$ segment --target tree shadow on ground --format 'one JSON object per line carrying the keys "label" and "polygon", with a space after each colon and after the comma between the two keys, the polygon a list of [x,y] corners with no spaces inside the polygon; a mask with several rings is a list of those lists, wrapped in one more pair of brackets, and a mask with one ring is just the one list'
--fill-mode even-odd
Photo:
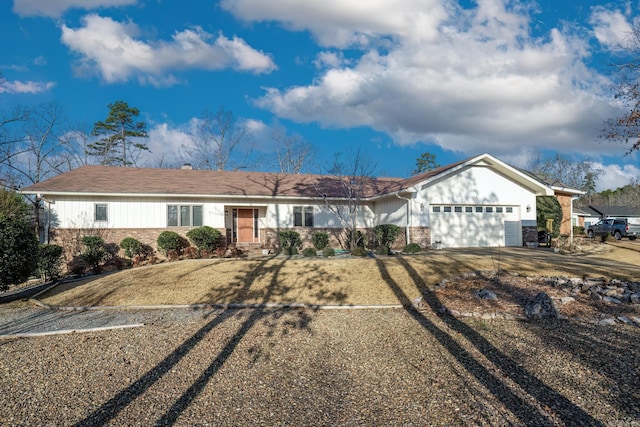
{"label": "tree shadow on ground", "polygon": [[[155,366],[130,385],[119,392],[84,419],[74,425],[78,426],[85,426],[102,425],[114,419],[122,411],[166,375],[215,328],[231,318],[238,315],[238,311],[233,309],[215,310],[209,314],[216,313],[214,317]],[[253,309],[251,313],[243,322],[238,330],[230,338],[197,379],[180,395],[155,424],[160,425],[173,425],[180,415],[203,390],[212,377],[216,374],[234,352],[243,338],[258,321],[268,318],[276,319],[283,315],[284,309]],[[287,259],[271,267],[271,282],[264,295],[264,303],[268,302],[273,293],[278,291],[278,275]],[[308,328],[311,321],[310,316],[305,312],[300,315],[295,322],[288,322],[285,328],[296,328],[303,329]],[[238,292],[245,292],[252,286],[252,280],[243,280],[243,286]],[[270,259],[266,259],[255,267],[262,268]],[[271,328],[277,327],[275,321]],[[259,352],[255,347],[252,351]]]}
{"label": "tree shadow on ground", "polygon": [[[383,278],[410,315],[426,330],[430,332],[451,355],[513,414],[525,425],[555,425],[554,418],[560,419],[565,425],[603,425],[561,394],[546,385],[520,365],[501,352],[481,335],[466,324],[440,311],[442,305],[428,288],[424,280],[405,259],[398,259],[414,282],[430,309],[426,314],[413,308],[411,300],[389,274],[383,262],[377,260],[377,265]],[[446,331],[447,327],[460,334],[491,363],[494,369],[485,366],[468,351],[461,342],[457,341],[452,334]],[[506,378],[514,382],[529,397],[520,394],[503,380],[492,372],[496,368]],[[553,417],[543,412],[539,407],[552,412]],[[538,405],[530,402],[532,397]]]}

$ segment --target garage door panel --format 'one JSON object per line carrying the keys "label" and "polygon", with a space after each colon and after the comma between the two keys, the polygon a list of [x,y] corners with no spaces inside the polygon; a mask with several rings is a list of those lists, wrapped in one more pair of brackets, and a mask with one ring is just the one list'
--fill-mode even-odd
{"label": "garage door panel", "polygon": [[513,212],[507,213],[485,212],[485,206],[482,213],[456,212],[431,212],[431,235],[432,243],[439,242],[442,247],[473,247],[506,246],[521,246],[521,223],[517,218],[517,213]]}

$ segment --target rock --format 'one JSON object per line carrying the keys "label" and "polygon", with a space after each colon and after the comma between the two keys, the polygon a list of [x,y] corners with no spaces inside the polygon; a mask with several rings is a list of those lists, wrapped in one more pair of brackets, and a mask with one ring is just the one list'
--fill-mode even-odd
{"label": "rock", "polygon": [[497,295],[493,292],[489,290],[485,289],[482,289],[476,292],[476,296],[481,299],[490,300],[496,300],[498,299]]}
{"label": "rock", "polygon": [[545,292],[540,292],[531,300],[525,305],[525,314],[528,319],[536,319],[558,318],[558,311],[552,299]]}
{"label": "rock", "polygon": [[568,304],[576,301],[575,298],[571,297],[563,297],[559,299],[562,305]]}
{"label": "rock", "polygon": [[606,296],[602,298],[603,301],[608,302],[614,304],[621,304],[622,302],[622,301],[616,298],[611,297],[607,296]]}
{"label": "rock", "polygon": [[612,318],[606,318],[599,321],[598,320],[598,325],[609,326],[615,325],[616,324],[616,320]]}
{"label": "rock", "polygon": [[640,304],[640,293],[633,293],[635,294],[631,294],[629,298],[631,303],[636,304]]}
{"label": "rock", "polygon": [[631,322],[631,320],[625,316],[618,316],[617,319],[618,320],[626,324],[630,324]]}
{"label": "rock", "polygon": [[610,297],[612,297],[619,294],[618,288],[610,288],[608,287],[602,292],[603,296]]}
{"label": "rock", "polygon": [[632,318],[631,316],[631,321],[632,321],[638,325],[639,327],[640,325],[640,317],[637,317],[633,316]]}

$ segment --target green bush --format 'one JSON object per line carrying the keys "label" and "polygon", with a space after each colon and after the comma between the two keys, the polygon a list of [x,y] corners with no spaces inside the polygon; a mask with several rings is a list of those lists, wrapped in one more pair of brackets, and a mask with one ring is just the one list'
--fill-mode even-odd
{"label": "green bush", "polygon": [[290,246],[292,247],[283,247],[282,250],[283,255],[290,256],[298,254],[298,249],[294,246]]}
{"label": "green bush", "polygon": [[322,250],[329,245],[329,236],[327,233],[323,232],[314,232],[312,235],[312,239],[314,247],[318,250]]}
{"label": "green bush", "polygon": [[390,248],[386,246],[378,246],[376,249],[376,254],[379,255],[388,255],[392,252],[390,252]]}
{"label": "green bush", "polygon": [[326,246],[328,247],[326,247],[322,249],[322,253],[323,257],[330,257],[335,256],[335,252],[333,248]]}
{"label": "green bush", "polygon": [[106,257],[107,253],[105,247],[104,241],[101,237],[97,236],[85,236],[82,238],[82,242],[85,248],[81,255],[83,259],[87,262],[92,269],[97,272],[100,268],[100,264],[103,262]]}
{"label": "green bush", "polygon": [[536,209],[537,227],[538,231],[546,231],[546,223],[547,219],[553,219],[552,229],[552,237],[558,237],[560,233],[560,226],[563,217],[562,210],[558,200],[555,196],[538,196],[536,199]]}
{"label": "green bush", "polygon": [[167,255],[172,254],[171,258],[173,259],[175,254],[175,259],[179,255],[184,248],[188,246],[188,242],[186,239],[175,232],[171,231],[164,231],[157,237],[157,247]]}
{"label": "green bush", "polygon": [[119,246],[125,251],[125,255],[129,258],[133,258],[134,257],[142,254],[143,250],[143,246],[141,242],[136,239],[132,237],[126,237],[121,241]]}
{"label": "green bush", "polygon": [[203,226],[196,228],[192,229],[187,232],[187,236],[191,241],[198,249],[211,252],[215,251],[218,245],[221,235],[220,231],[209,226]]}
{"label": "green bush", "polygon": [[412,254],[414,253],[417,253],[421,251],[421,247],[416,243],[411,243],[407,245],[406,245],[403,252]]}
{"label": "green bush", "polygon": [[44,276],[45,280],[51,280],[55,281],[61,277],[61,269],[63,261],[63,247],[53,244],[41,244],[38,248],[38,255],[37,270],[40,275]]}
{"label": "green bush", "polygon": [[360,246],[356,246],[358,247],[352,249],[351,251],[351,255],[353,256],[357,256],[364,257],[368,255],[368,252],[364,247]]}
{"label": "green bush", "polygon": [[585,235],[585,227],[583,226],[573,226],[573,235],[576,236]]}
{"label": "green bush", "polygon": [[313,257],[317,256],[317,250],[314,248],[305,248],[302,253],[304,257]]}
{"label": "green bush", "polygon": [[374,227],[374,236],[375,234],[377,244],[388,248],[392,247],[394,242],[395,242],[400,231],[400,227],[396,225],[392,224],[381,224]]}
{"label": "green bush", "polygon": [[302,242],[299,233],[295,231],[291,230],[285,230],[278,233],[280,244],[284,252],[284,248],[289,248],[302,249]]}

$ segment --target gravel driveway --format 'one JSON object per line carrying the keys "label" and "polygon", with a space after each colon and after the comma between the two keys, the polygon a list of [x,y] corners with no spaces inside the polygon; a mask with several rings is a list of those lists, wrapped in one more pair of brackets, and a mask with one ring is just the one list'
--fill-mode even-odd
{"label": "gravel driveway", "polygon": [[[639,329],[625,326],[603,327],[568,322],[528,323],[509,321],[461,321],[445,317],[427,308],[422,311],[399,309],[371,310],[182,310],[166,312],[127,312],[127,322],[155,320],[140,328],[0,341],[0,393],[3,397],[2,425],[385,425],[638,425],[640,409]],[[105,322],[108,313],[81,313],[88,321]],[[32,318],[43,320],[50,314],[32,311]]]}

